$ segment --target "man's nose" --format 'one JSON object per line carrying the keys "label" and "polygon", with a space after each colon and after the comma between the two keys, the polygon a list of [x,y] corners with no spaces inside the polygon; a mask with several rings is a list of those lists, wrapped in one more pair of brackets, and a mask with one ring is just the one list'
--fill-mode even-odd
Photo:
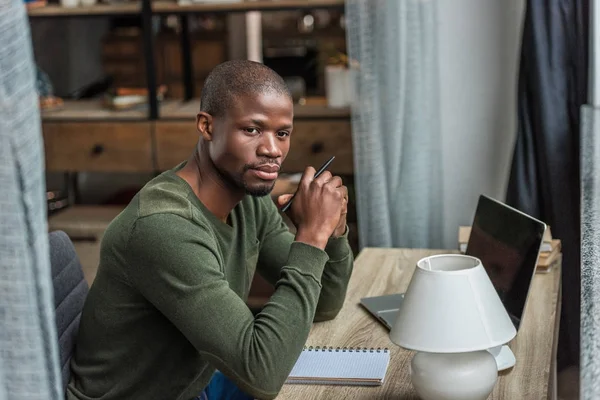
{"label": "man's nose", "polygon": [[279,140],[277,140],[275,133],[270,133],[262,136],[262,140],[258,150],[259,155],[268,157],[273,158],[277,158],[282,156],[282,149],[281,151]]}

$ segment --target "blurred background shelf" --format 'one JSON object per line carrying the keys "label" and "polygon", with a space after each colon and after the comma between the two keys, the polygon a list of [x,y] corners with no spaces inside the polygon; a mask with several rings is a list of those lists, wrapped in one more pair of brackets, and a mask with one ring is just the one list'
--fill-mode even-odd
{"label": "blurred background shelf", "polygon": [[28,9],[28,15],[31,17],[70,17],[93,16],[109,16],[130,15],[141,14],[141,2],[135,1],[127,1],[129,2],[114,3],[108,4],[100,3],[89,6],[64,7],[59,4],[52,3],[46,5]]}
{"label": "blurred background shelf", "polygon": [[[138,106],[134,108],[125,110],[115,110],[107,108],[100,99],[85,99],[83,100],[66,100],[60,108],[42,111],[41,115],[44,122],[87,122],[110,121],[144,121],[148,119],[148,106]],[[306,104],[294,104],[294,117],[300,119],[343,119],[350,118],[350,109],[346,107],[342,108],[334,108],[328,107],[325,98],[317,97],[306,98]],[[159,115],[158,120],[183,120],[194,121],[200,108],[200,99],[194,99],[187,101],[176,99],[172,99],[159,102]]]}
{"label": "blurred background shelf", "polygon": [[265,11],[296,10],[315,8],[344,7],[344,0],[258,0],[256,1],[235,1],[219,3],[215,2],[196,2],[188,1],[179,3],[174,1],[152,1],[152,7],[154,13],[171,13],[175,14],[184,13],[207,12],[232,12]]}
{"label": "blurred background shelf", "polygon": [[[344,6],[344,0],[272,0],[217,2],[190,2],[160,1],[151,1],[153,13],[160,14],[212,13],[264,11],[305,10],[315,8],[339,8]],[[58,17],[128,15],[140,14],[142,10],[141,1],[124,1],[111,3],[99,3],[88,6],[65,7],[57,3],[53,3],[31,7],[28,11],[29,17]]]}
{"label": "blurred background shelf", "polygon": [[133,109],[125,110],[112,110],[104,106],[102,100],[92,99],[85,99],[83,100],[66,100],[63,106],[59,108],[50,110],[42,111],[41,115],[44,122],[48,121],[118,121],[122,120],[131,121],[139,121],[146,120],[148,116],[147,107],[137,107]]}
{"label": "blurred background shelf", "polygon": [[[306,98],[306,104],[295,104],[294,109],[294,117],[302,119],[307,118],[350,118],[350,108],[329,108],[325,98],[317,97]],[[175,100],[166,100],[160,104],[159,113],[159,120],[179,120],[183,119],[188,120],[195,120],[197,114],[200,108],[200,99],[193,99],[189,101]]]}

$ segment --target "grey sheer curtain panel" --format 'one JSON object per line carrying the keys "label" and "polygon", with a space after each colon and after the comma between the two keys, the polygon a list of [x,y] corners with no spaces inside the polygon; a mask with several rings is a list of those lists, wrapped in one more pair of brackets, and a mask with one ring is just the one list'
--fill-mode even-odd
{"label": "grey sheer curtain panel", "polygon": [[48,247],[43,149],[37,96],[35,88],[34,67],[28,24],[24,2],[20,0],[0,0],[0,187],[2,191],[0,198],[0,400],[47,400],[62,399],[57,346]]}
{"label": "grey sheer curtain panel", "polygon": [[588,101],[581,109],[580,165],[581,203],[580,218],[581,240],[581,266],[580,349],[580,386],[579,391],[581,400],[594,400],[600,398],[600,317],[600,247],[600,0],[589,0],[590,12],[585,16],[589,18],[588,79]]}
{"label": "grey sheer curtain panel", "polygon": [[436,2],[428,0],[346,0],[347,38],[349,58],[357,63],[353,67],[354,85],[353,90],[355,94],[352,106],[352,124],[355,165],[355,178],[360,246],[429,248],[440,246],[442,241],[442,210],[441,149],[437,45]]}
{"label": "grey sheer curtain panel", "polygon": [[600,313],[600,173],[600,113],[600,105],[589,105],[582,107],[581,168],[581,198],[582,202],[581,217],[581,366],[580,392],[582,400],[591,400],[600,398],[600,360],[598,356],[600,352],[600,322],[598,318]]}

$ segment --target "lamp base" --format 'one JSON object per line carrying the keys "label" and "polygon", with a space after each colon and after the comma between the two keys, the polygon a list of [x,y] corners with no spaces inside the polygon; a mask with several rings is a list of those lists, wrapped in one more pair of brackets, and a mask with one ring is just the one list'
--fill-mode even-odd
{"label": "lamp base", "polygon": [[486,350],[463,353],[432,353],[418,352],[413,358],[411,364],[411,378],[413,386],[422,400],[486,400],[492,391],[497,379],[498,371],[494,357]]}
{"label": "lamp base", "polygon": [[507,345],[499,346],[487,350],[494,356],[496,362],[498,371],[501,371],[513,367],[516,363],[516,359],[514,354],[511,349]]}

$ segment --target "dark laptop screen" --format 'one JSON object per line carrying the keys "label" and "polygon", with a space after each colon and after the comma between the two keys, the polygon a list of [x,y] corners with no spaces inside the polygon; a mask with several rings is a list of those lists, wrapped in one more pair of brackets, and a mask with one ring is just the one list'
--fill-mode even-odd
{"label": "dark laptop screen", "polygon": [[534,275],[546,225],[542,222],[488,197],[482,195],[479,199],[467,247],[466,254],[479,258],[488,274],[517,330],[520,324],[531,282]]}

